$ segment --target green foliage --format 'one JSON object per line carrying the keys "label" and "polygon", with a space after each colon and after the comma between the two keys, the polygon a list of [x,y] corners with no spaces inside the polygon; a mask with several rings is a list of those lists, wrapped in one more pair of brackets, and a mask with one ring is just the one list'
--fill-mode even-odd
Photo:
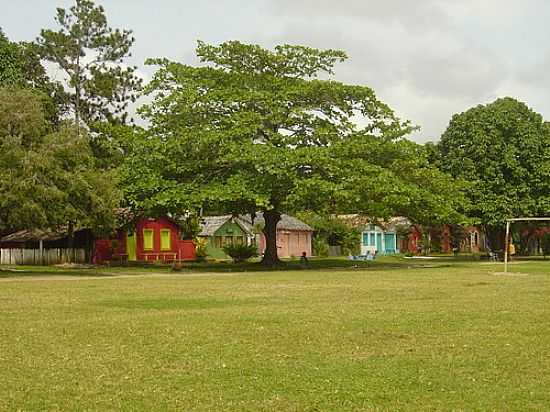
{"label": "green foliage", "polygon": [[41,99],[46,119],[53,124],[58,124],[60,118],[65,111],[65,96],[60,84],[56,82],[52,82],[48,77],[40,59],[36,44],[23,42],[19,43],[10,42],[9,40],[0,29],[0,88],[21,89],[33,90],[36,96]]}
{"label": "green foliage", "polygon": [[326,239],[322,237],[314,237],[312,241],[313,255],[319,257],[327,257],[329,253],[329,245]]}
{"label": "green foliage", "polygon": [[83,120],[89,127],[95,121],[125,122],[127,118],[127,109],[129,102],[135,101],[137,92],[141,86],[141,81],[136,75],[136,67],[129,67],[124,64],[125,59],[130,56],[130,49],[134,41],[131,30],[113,29],[109,27],[103,6],[96,6],[92,0],[76,0],[75,4],[68,11],[58,7],[55,19],[59,27],[57,30],[43,29],[37,41],[42,55],[45,59],[57,65],[69,77],[66,89],[78,125]]}
{"label": "green foliage", "polygon": [[235,263],[239,263],[247,260],[253,257],[258,256],[258,250],[256,245],[236,244],[232,245],[227,245],[223,247],[223,251],[232,258]]}
{"label": "green foliage", "polygon": [[196,239],[202,228],[200,218],[196,216],[189,216],[182,219],[178,219],[178,223],[180,228],[181,238],[185,240]]}
{"label": "green foliage", "polygon": [[200,261],[204,260],[207,256],[208,254],[207,250],[208,246],[208,240],[205,238],[197,237],[194,239],[195,249],[195,253],[198,260]]}
{"label": "green foliage", "polygon": [[462,241],[466,239],[468,235],[468,233],[464,227],[465,226],[455,224],[450,226],[451,232],[451,247],[454,249],[460,249],[460,244],[461,246]]}
{"label": "green foliage", "polygon": [[40,59],[33,45],[29,43],[15,43],[10,41],[0,28],[0,87],[10,87],[31,88],[43,86],[49,82],[45,70],[40,61]]}
{"label": "green foliage", "polygon": [[550,213],[550,126],[543,122],[542,116],[534,112],[524,104],[511,98],[501,98],[490,104],[477,106],[453,117],[439,144],[439,155],[438,162],[441,169],[457,178],[465,179],[471,183],[466,190],[471,203],[466,204],[465,212],[489,228],[498,228],[500,233],[506,218],[524,216],[542,216]]}
{"label": "green foliage", "polygon": [[67,125],[55,129],[45,120],[43,107],[40,100],[33,92],[26,90],[12,90],[0,89],[0,194],[0,231],[8,230],[42,228],[54,228],[71,223],[78,226],[91,228],[97,233],[109,233],[114,225],[114,210],[119,204],[121,194],[115,189],[116,177],[115,172],[101,171],[96,168],[94,159],[86,135],[78,135],[74,127]]}
{"label": "green foliage", "polygon": [[313,212],[301,212],[297,214],[300,219],[312,227],[315,231],[314,236],[317,238],[321,238],[330,246],[341,246],[343,255],[356,254],[360,245],[360,231],[349,226],[336,217],[328,215],[320,215]]}
{"label": "green foliage", "polygon": [[[415,143],[399,139],[414,129],[406,122],[400,121],[388,106],[377,99],[372,89],[366,86],[348,85],[332,80],[320,80],[316,77],[331,75],[334,63],[346,59],[344,52],[332,50],[322,51],[300,46],[282,45],[272,50],[233,41],[214,46],[199,42],[196,53],[203,64],[195,67],[162,59],[148,61],[160,67],[146,91],[154,100],[140,110],[151,126],[147,133],[133,140],[132,153],[126,160],[123,173],[127,200],[144,210],[167,211],[208,209],[225,210],[234,214],[264,211],[267,232],[281,213],[299,210],[315,210],[321,213],[334,213],[339,210],[358,211],[374,216],[408,215],[420,220],[447,220],[456,218],[454,207],[461,202],[460,194],[454,190],[454,182],[429,165],[424,149]],[[276,245],[272,238],[275,232],[266,233],[267,245],[265,259],[276,260]]]}

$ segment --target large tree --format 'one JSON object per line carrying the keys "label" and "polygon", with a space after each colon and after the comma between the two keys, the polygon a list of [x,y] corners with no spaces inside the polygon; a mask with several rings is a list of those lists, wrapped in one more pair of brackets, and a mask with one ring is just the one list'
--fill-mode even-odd
{"label": "large tree", "polygon": [[479,105],[453,117],[439,144],[438,164],[442,170],[470,182],[467,192],[470,202],[465,212],[486,227],[493,249],[501,248],[504,236],[503,228],[507,218],[526,216],[540,216],[550,214],[550,128],[541,115],[536,113],[524,104],[512,98],[506,97],[486,105]]}
{"label": "large tree", "polygon": [[113,29],[109,27],[104,9],[90,0],[76,0],[76,4],[67,10],[58,7],[55,19],[59,26],[57,30],[44,29],[37,40],[44,58],[58,66],[67,76],[67,91],[77,127],[83,122],[89,126],[95,121],[125,122],[128,116],[127,109],[129,103],[135,101],[137,93],[141,86],[141,80],[135,75],[136,68],[125,64],[126,59],[130,56],[130,49],[134,41],[131,30]]}
{"label": "large tree", "polygon": [[40,58],[37,45],[33,43],[21,42],[18,43],[10,41],[0,28],[0,87],[16,89],[17,88],[32,90],[36,95],[40,97],[44,106],[47,118],[54,123],[58,123],[65,110],[66,97],[60,84],[49,79]]}
{"label": "large tree", "polygon": [[73,227],[77,226],[90,228],[97,233],[108,232],[114,228],[114,209],[120,204],[120,194],[115,185],[115,177],[113,173],[98,169],[86,136],[77,133],[74,126],[67,124],[57,127],[46,120],[41,100],[32,91],[0,89],[0,232],[14,231],[20,229],[53,229],[63,226]]}
{"label": "large tree", "polygon": [[449,218],[459,194],[447,196],[453,187],[452,182],[428,164],[424,151],[420,146],[402,139],[412,128],[399,120],[388,106],[379,101],[371,88],[318,78],[331,76],[334,64],[347,58],[344,52],[333,50],[322,51],[300,46],[283,45],[271,50],[233,41],[214,46],[199,42],[196,52],[203,64],[195,67],[166,60],[150,60],[160,67],[147,89],[154,101],[141,110],[150,125],[149,131],[135,136],[132,151],[123,168],[125,196],[131,206],[153,214],[200,209],[254,214],[261,210],[265,219],[266,250],[262,261],[269,265],[277,263],[276,228],[282,213],[298,210],[315,210],[323,212],[357,211],[383,217],[402,212],[423,219]]}

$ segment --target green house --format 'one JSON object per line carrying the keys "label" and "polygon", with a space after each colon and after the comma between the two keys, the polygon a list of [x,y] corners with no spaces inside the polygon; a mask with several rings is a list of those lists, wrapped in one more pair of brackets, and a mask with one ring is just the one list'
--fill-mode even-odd
{"label": "green house", "polygon": [[249,223],[237,217],[228,215],[224,216],[220,216],[204,217],[202,229],[198,236],[207,239],[207,252],[208,256],[218,259],[222,259],[228,257],[224,252],[222,248],[226,245],[231,244],[253,244],[255,241],[255,236]]}

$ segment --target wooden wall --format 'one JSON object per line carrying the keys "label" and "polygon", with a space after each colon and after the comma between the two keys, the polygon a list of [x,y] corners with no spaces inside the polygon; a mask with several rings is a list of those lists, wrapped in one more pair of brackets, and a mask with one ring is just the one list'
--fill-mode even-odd
{"label": "wooden wall", "polygon": [[65,263],[69,262],[74,263],[86,263],[86,254],[84,249],[44,249],[42,252],[38,249],[0,249],[0,264],[5,265],[52,265]]}

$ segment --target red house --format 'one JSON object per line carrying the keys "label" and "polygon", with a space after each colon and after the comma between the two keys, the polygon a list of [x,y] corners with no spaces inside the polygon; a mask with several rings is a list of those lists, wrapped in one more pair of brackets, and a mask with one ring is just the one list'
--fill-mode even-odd
{"label": "red house", "polygon": [[103,263],[107,261],[130,261],[153,262],[169,262],[185,260],[195,260],[196,256],[194,243],[190,240],[181,240],[179,224],[166,217],[157,218],[143,218],[138,221],[134,231],[118,230],[115,239],[104,239],[95,241],[94,263]]}

